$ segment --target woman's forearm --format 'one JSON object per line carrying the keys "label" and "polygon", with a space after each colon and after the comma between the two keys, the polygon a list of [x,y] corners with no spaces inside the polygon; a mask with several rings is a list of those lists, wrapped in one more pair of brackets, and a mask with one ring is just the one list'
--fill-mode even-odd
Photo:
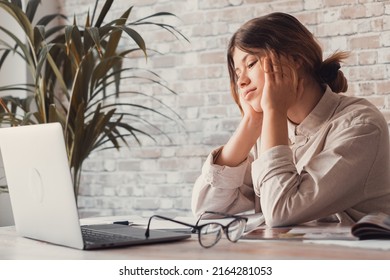
{"label": "woman's forearm", "polygon": [[262,119],[250,118],[244,117],[241,121],[237,129],[226,145],[224,146],[219,155],[215,160],[215,164],[219,165],[223,165],[232,167],[237,166],[245,160],[253,147],[260,136],[262,123]]}
{"label": "woman's forearm", "polygon": [[263,152],[273,147],[281,145],[288,145],[288,136],[287,119],[287,115],[277,111],[271,110],[264,114],[262,129],[262,135],[260,151]]}

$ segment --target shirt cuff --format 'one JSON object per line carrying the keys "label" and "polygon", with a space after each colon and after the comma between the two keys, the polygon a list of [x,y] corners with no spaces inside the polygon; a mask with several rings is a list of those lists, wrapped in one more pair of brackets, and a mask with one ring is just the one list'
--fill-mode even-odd
{"label": "shirt cuff", "polygon": [[260,154],[259,158],[255,160],[252,164],[252,178],[254,185],[254,190],[257,195],[260,196],[260,188],[264,182],[265,182],[271,177],[291,171],[295,171],[295,166],[293,160],[293,156],[292,151],[289,147],[284,145],[280,145],[269,149],[266,151]]}
{"label": "shirt cuff", "polygon": [[223,166],[215,164],[214,161],[221,151],[223,147],[220,147],[210,153],[203,167],[202,173],[204,174],[207,183],[216,188],[233,189],[241,187],[244,183],[245,174],[249,163],[249,157],[239,165],[235,167]]}

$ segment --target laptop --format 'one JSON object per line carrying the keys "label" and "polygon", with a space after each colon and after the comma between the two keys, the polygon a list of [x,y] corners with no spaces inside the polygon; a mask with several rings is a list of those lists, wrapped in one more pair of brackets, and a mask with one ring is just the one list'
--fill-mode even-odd
{"label": "laptop", "polygon": [[151,230],[149,238],[145,237],[145,229],[121,224],[105,224],[81,226],[80,223],[68,161],[62,128],[59,123],[50,123],[6,128],[0,128],[0,149],[13,212],[16,230],[18,234],[24,237],[84,250],[155,243],[182,240],[190,237],[190,233],[182,233],[165,230]]}

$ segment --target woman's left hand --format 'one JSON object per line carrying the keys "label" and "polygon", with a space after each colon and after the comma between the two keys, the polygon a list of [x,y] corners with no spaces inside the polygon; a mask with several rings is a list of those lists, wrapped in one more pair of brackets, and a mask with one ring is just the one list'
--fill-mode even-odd
{"label": "woman's left hand", "polygon": [[265,57],[263,61],[263,67],[265,74],[265,80],[261,102],[261,106],[265,114],[270,110],[272,110],[284,115],[287,115],[287,110],[296,102],[297,98],[303,91],[303,80],[298,77],[297,70],[295,67],[296,64],[292,58],[283,55],[279,55],[271,51],[270,55]]}

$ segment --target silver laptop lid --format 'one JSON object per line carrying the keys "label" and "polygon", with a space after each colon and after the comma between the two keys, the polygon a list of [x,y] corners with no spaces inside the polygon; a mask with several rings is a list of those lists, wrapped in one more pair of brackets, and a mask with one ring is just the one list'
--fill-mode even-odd
{"label": "silver laptop lid", "polygon": [[16,229],[19,234],[26,237],[66,246],[83,249],[83,242],[80,227],[78,214],[62,129],[60,123],[53,123],[7,128],[0,128],[0,146],[14,217]]}

